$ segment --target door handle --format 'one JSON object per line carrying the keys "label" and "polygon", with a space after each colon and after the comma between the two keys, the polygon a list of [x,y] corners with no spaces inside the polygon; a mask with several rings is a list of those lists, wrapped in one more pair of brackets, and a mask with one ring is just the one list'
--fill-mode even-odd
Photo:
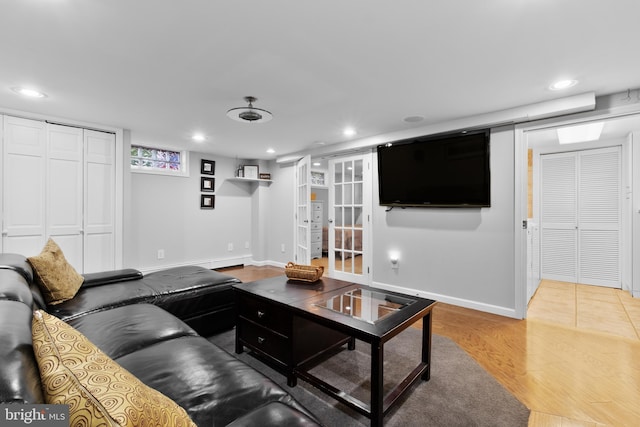
{"label": "door handle", "polygon": [[265,338],[261,337],[258,337],[257,342],[258,340],[258,344],[263,344],[265,342]]}
{"label": "door handle", "polygon": [[333,219],[328,219],[329,224],[330,223],[333,223]]}

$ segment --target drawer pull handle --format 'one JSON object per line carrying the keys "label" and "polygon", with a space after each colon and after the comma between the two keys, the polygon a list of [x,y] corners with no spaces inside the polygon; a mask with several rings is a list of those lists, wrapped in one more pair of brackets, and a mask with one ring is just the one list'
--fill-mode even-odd
{"label": "drawer pull handle", "polygon": [[265,338],[261,337],[258,337],[258,344],[263,344],[265,342]]}
{"label": "drawer pull handle", "polygon": [[265,314],[263,311],[258,310],[257,313],[258,318],[263,318]]}

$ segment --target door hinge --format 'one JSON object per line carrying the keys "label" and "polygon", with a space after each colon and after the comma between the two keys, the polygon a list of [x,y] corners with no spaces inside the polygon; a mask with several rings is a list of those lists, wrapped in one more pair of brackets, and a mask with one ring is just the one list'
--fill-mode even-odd
{"label": "door hinge", "polygon": [[522,223],[522,227],[523,229],[527,229],[528,223],[528,221],[527,220],[523,220]]}

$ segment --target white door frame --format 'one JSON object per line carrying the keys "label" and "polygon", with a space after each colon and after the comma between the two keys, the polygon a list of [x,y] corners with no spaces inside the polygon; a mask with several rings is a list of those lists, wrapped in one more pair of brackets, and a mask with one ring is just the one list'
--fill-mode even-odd
{"label": "white door frame", "polygon": [[[591,121],[612,119],[635,115],[640,115],[640,111],[634,110],[615,113],[606,113],[560,120],[556,119],[548,119],[535,123],[528,123],[516,125],[514,131],[514,179],[515,183],[514,202],[514,249],[515,317],[526,319],[527,303],[527,237],[523,222],[527,220],[527,185],[528,181],[527,154],[527,132]],[[630,263],[623,265],[622,277],[630,277],[629,291],[635,296],[640,296],[640,270]],[[633,150],[633,144],[627,143],[628,147],[623,147],[623,162],[633,163],[637,167],[632,171],[637,177],[640,167],[640,149]],[[640,185],[632,188],[632,203],[629,204],[631,211],[625,214],[636,215],[640,212]],[[623,234],[632,231],[622,229]],[[627,251],[627,246],[622,248]],[[630,159],[624,159],[627,155]],[[636,269],[636,275],[632,274]],[[634,246],[639,243],[634,242]]]}
{"label": "white door frame", "polygon": [[[310,243],[310,233],[311,229],[310,225],[311,217],[311,173],[310,169],[311,165],[311,156],[307,155],[295,163],[294,208],[294,258],[296,263],[308,265],[311,259]],[[301,179],[300,174],[304,170],[305,176]],[[305,235],[301,236],[302,231]]]}

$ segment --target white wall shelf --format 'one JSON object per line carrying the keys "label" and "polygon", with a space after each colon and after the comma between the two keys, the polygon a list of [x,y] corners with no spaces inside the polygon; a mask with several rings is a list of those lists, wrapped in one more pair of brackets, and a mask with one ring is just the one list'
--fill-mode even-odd
{"label": "white wall shelf", "polygon": [[231,177],[233,178],[228,178],[226,179],[230,181],[249,182],[268,183],[272,183],[272,180],[262,179],[249,178],[241,177]]}

